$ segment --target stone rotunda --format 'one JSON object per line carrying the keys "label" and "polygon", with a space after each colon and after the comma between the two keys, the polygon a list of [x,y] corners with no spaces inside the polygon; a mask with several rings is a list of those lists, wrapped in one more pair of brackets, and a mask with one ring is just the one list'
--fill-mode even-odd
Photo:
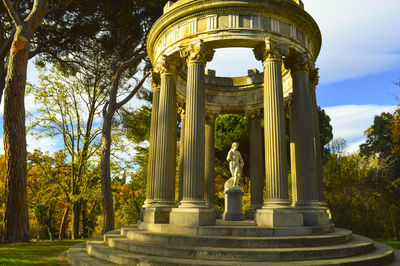
{"label": "stone rotunda", "polygon": [[[336,229],[330,221],[330,213],[324,200],[320,138],[315,90],[318,82],[318,69],[314,66],[321,47],[321,35],[318,25],[304,9],[303,3],[299,0],[180,0],[166,3],[163,16],[152,27],[147,44],[149,57],[154,67],[151,82],[154,91],[147,184],[147,195],[139,224],[108,233],[103,238],[87,242],[85,246],[72,248],[68,251],[68,262],[74,265],[118,264],[123,265],[385,265],[394,261],[393,249],[343,229]],[[252,220],[232,222],[218,220],[214,203],[214,123],[217,115],[228,113],[241,113],[246,115],[250,122],[250,167],[251,205],[246,216]],[[254,56],[263,65],[264,73],[249,69],[248,76],[231,78],[217,77],[215,71],[206,70],[206,64],[213,59],[215,48],[240,47],[253,48]],[[286,145],[285,106],[290,110],[290,158],[293,196],[289,198]],[[177,174],[177,112],[181,116],[181,138],[179,148],[179,185],[175,182]],[[264,140],[261,133],[261,117],[264,121]],[[262,147],[265,148],[265,168],[262,161]]]}

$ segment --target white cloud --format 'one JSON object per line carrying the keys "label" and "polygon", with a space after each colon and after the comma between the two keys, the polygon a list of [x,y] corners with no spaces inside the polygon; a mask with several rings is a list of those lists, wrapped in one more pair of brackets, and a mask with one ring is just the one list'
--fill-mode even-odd
{"label": "white cloud", "polygon": [[[400,0],[387,0],[382,3],[381,1],[369,0],[362,1],[358,0],[304,0],[306,11],[312,15],[320,27],[322,35],[322,48],[316,65],[320,68],[321,84],[325,84],[387,71],[393,69],[400,68],[400,27],[398,27],[398,10],[400,10]],[[247,75],[247,70],[254,68],[262,69],[261,63],[255,59],[251,49],[236,48],[234,49],[218,49],[212,62],[208,63],[207,68],[217,70],[217,76],[242,76]]]}
{"label": "white cloud", "polygon": [[342,106],[338,106],[328,107],[324,108],[324,109],[331,119],[331,124],[333,128],[333,132],[334,138],[341,137],[347,140],[347,152],[356,152],[360,144],[364,142],[365,138],[363,132],[373,124],[374,118],[377,115],[379,115],[383,112],[393,112],[396,107],[394,106],[366,105],[344,105]]}
{"label": "white cloud", "polygon": [[305,4],[305,8],[314,18],[320,27],[323,38],[323,46],[317,63],[321,70],[321,83],[328,83],[385,71],[400,67],[400,40],[398,37],[400,34],[400,27],[398,27],[398,10],[400,10],[400,1],[396,0],[387,0],[383,1],[367,0],[363,1],[355,0],[337,0],[333,1],[309,0],[303,0]]}
{"label": "white cloud", "polygon": [[38,149],[42,151],[43,152],[47,152],[47,151],[51,154],[59,150],[60,149],[60,145],[59,144],[55,138],[47,137],[43,137],[39,139],[38,139],[34,136],[28,133],[26,138],[27,144],[27,150],[28,152],[32,152],[36,149]]}

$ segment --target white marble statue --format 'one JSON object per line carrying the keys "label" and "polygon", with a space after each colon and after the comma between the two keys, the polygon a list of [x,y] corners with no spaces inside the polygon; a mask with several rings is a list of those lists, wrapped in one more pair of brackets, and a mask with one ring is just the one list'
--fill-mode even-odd
{"label": "white marble statue", "polygon": [[239,146],[239,143],[235,142],[234,142],[227,156],[227,160],[229,163],[229,167],[232,177],[227,180],[224,185],[225,192],[228,189],[232,187],[239,187],[239,181],[242,174],[242,170],[244,166],[244,162],[242,157],[239,151],[237,150]]}

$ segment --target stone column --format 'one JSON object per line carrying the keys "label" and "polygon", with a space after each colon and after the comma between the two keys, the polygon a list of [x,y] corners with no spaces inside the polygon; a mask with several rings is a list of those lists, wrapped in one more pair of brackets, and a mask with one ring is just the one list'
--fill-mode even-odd
{"label": "stone column", "polygon": [[215,133],[214,129],[215,121],[217,115],[213,113],[206,113],[205,134],[205,192],[204,197],[208,206],[211,208],[215,208],[214,196],[215,167],[214,169],[215,157]]}
{"label": "stone column", "polygon": [[156,145],[157,135],[157,130],[158,116],[159,106],[160,84],[160,74],[154,71],[153,70],[151,78],[151,85],[153,89],[152,111],[151,114],[150,139],[149,152],[147,172],[147,185],[146,198],[143,208],[150,207],[154,197],[154,182],[155,162],[155,158],[157,143]]}
{"label": "stone column", "polygon": [[316,162],[317,172],[317,177],[319,185],[319,199],[321,206],[327,206],[324,196],[323,174],[322,151],[320,136],[318,109],[316,98],[316,87],[319,82],[319,76],[318,72],[319,70],[313,67],[310,72],[310,89],[311,101],[313,109],[314,141]]}
{"label": "stone column", "polygon": [[187,77],[186,110],[187,117],[186,118],[184,150],[184,168],[183,191],[183,197],[178,208],[173,209],[170,216],[170,223],[175,225],[184,226],[195,226],[215,224],[215,212],[209,209],[204,198],[205,151],[205,85],[205,65],[208,60],[213,54],[213,50],[207,50],[203,41],[197,44],[193,44],[189,47],[182,50],[182,56],[187,59],[188,72]]}
{"label": "stone column", "polygon": [[[264,203],[263,208],[256,211],[256,225],[261,226],[275,227],[300,226],[304,225],[302,215],[291,208],[291,203],[288,198],[288,183],[286,149],[286,141],[284,111],[282,77],[282,56],[286,54],[288,49],[274,42],[270,38],[266,38],[264,48],[262,55],[264,70],[264,99],[265,143],[265,160],[267,199]],[[255,55],[260,58],[257,54]]]}
{"label": "stone column", "polygon": [[163,56],[159,67],[161,78],[161,86],[160,90],[158,115],[155,165],[154,188],[154,197],[150,207],[145,210],[143,218],[144,223],[169,223],[169,214],[171,210],[175,205],[175,185],[176,163],[176,132],[177,124],[175,79],[180,62],[170,57]]}
{"label": "stone column", "polygon": [[250,126],[250,188],[251,204],[249,208],[245,213],[246,219],[250,220],[254,219],[254,215],[257,209],[261,208],[263,204],[263,192],[264,188],[263,175],[262,150],[261,122],[261,115],[260,110],[254,110],[252,111],[246,112],[246,116],[248,117]]}
{"label": "stone column", "polygon": [[292,154],[292,171],[295,172],[295,191],[296,198],[294,198],[295,203],[295,207],[303,213],[304,225],[308,226],[319,225],[324,225],[330,223],[326,211],[321,210],[319,202],[320,193],[319,192],[319,183],[317,175],[317,170],[316,155],[314,139],[315,134],[314,129],[313,107],[310,92],[309,76],[308,67],[309,60],[307,54],[301,54],[288,59],[287,66],[290,68],[293,81],[293,94],[291,116],[291,136],[294,154]]}
{"label": "stone column", "polygon": [[179,183],[178,190],[179,188],[178,195],[178,201],[179,203],[182,199],[183,195],[183,186],[184,166],[184,141],[186,122],[186,116],[184,104],[179,109],[179,111],[181,119],[181,127],[180,144],[179,155],[180,153],[179,162],[179,167],[178,165],[179,171]]}

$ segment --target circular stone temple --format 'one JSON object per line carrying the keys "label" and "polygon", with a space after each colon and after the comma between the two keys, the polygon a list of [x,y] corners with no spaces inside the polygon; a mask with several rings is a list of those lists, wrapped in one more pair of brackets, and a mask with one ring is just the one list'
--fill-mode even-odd
{"label": "circular stone temple", "polygon": [[[154,92],[151,125],[146,198],[138,224],[104,234],[104,240],[91,241],[67,250],[68,262],[73,265],[267,265],[386,265],[394,260],[394,249],[343,229],[338,229],[331,223],[329,210],[324,200],[320,138],[315,91],[319,79],[315,64],[321,45],[321,34],[317,24],[304,8],[300,0],[181,0],[166,3],[163,16],[152,27],[147,44],[149,57],[154,67],[151,81]],[[214,202],[214,123],[217,116],[226,113],[243,113],[250,120],[250,171],[251,207],[246,212],[247,221],[222,221],[217,218]],[[214,48],[241,47],[253,48],[254,55],[263,66],[264,74],[250,69],[247,77],[217,77],[215,71],[205,70],[207,62],[213,60]],[[285,107],[290,111],[290,155],[292,186],[292,198],[289,198],[286,146]],[[176,186],[177,112],[181,116],[181,138],[179,148],[179,184]],[[264,122],[264,140],[261,131],[261,117]],[[262,161],[263,145],[265,149],[265,169]],[[175,200],[177,186],[179,199]],[[393,265],[400,265],[397,260]]]}
{"label": "circular stone temple", "polygon": [[[251,206],[246,217],[254,219],[256,226],[276,228],[283,227],[330,226],[329,212],[323,197],[322,168],[315,90],[318,80],[318,71],[315,64],[321,45],[321,34],[317,24],[305,10],[302,2],[289,0],[249,1],[190,1],[180,0],[175,3],[169,2],[164,9],[164,15],[155,23],[148,37],[148,54],[153,65],[152,84],[154,91],[148,175],[147,197],[143,212],[142,228],[152,229],[157,224],[192,227],[216,224],[216,213],[214,202],[214,123],[217,115],[227,113],[243,113],[250,119],[250,147]],[[212,61],[215,48],[242,47],[253,48],[255,58],[264,66],[264,73],[249,69],[247,77],[217,77],[214,70],[205,70],[207,62]],[[286,152],[285,107],[290,109],[291,162],[292,170],[293,198],[289,200]],[[177,108],[183,121],[180,147],[179,188],[179,202],[175,203],[175,169]],[[266,201],[263,202],[263,183],[262,142],[265,146]],[[264,117],[265,139],[261,139],[260,119]]]}

